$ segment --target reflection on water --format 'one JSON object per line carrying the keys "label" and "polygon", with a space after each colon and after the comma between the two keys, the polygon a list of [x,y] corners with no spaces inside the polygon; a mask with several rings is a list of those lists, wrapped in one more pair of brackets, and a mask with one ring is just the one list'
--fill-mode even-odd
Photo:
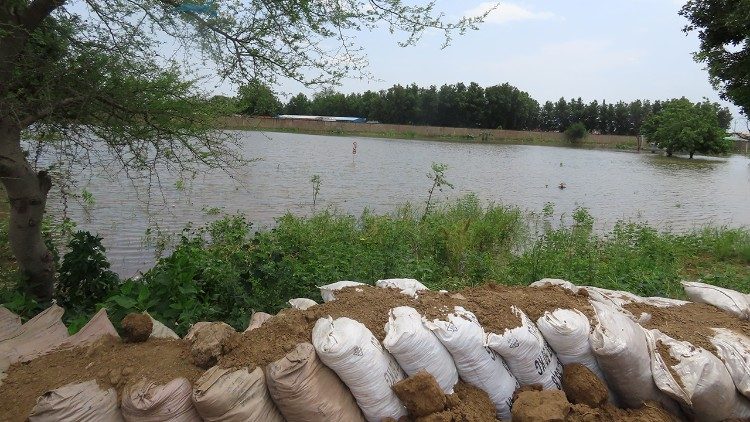
{"label": "reflection on water", "polygon": [[[445,177],[456,187],[443,193],[443,197],[457,197],[473,191],[483,200],[515,205],[539,212],[547,201],[554,203],[557,214],[570,215],[577,205],[587,207],[596,219],[597,229],[608,229],[619,219],[637,219],[662,228],[684,230],[708,224],[738,226],[750,224],[750,160],[743,156],[691,160],[622,152],[534,146],[476,144],[338,137],[274,133],[242,132],[246,157],[261,159],[240,170],[236,181],[219,171],[202,173],[189,180],[166,174],[160,174],[161,189],[156,191],[150,204],[137,196],[132,184],[126,178],[96,177],[81,181],[81,187],[92,192],[95,202],[86,213],[80,206],[70,205],[69,213],[81,227],[102,234],[113,268],[126,277],[149,267],[153,260],[153,252],[141,243],[148,224],[157,223],[162,230],[179,231],[188,221],[198,223],[213,218],[207,210],[217,206],[227,213],[243,212],[258,226],[269,226],[283,213],[309,214],[312,210],[312,175],[319,175],[321,180],[316,209],[331,207],[347,213],[359,214],[366,207],[376,212],[388,212],[407,201],[424,201],[430,184],[427,174],[433,161],[450,165]],[[59,198],[50,199],[53,210],[62,208]],[[352,144],[357,141],[357,155],[352,155]],[[567,188],[557,189],[562,182]]]}

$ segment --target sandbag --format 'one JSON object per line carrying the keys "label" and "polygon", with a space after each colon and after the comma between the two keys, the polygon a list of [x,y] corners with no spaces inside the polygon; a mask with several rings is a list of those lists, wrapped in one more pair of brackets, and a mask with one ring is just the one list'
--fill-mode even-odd
{"label": "sandbag", "polygon": [[606,382],[604,375],[599,367],[589,342],[589,334],[591,329],[589,319],[580,311],[573,309],[558,309],[552,312],[546,311],[537,321],[537,327],[550,346],[555,352],[560,362],[564,365],[575,363],[582,364],[591,370],[597,377]]}
{"label": "sandbag", "polygon": [[189,381],[184,378],[177,378],[164,385],[157,385],[144,379],[125,389],[122,396],[121,409],[125,422],[201,422],[201,418],[193,405],[191,397],[192,388]]}
{"label": "sandbag", "polygon": [[102,390],[94,380],[69,384],[54,390],[48,391],[39,397],[28,418],[29,422],[52,422],[65,421],[88,422],[120,422],[124,420],[118,407],[117,394],[113,388]]}
{"label": "sandbag", "polygon": [[644,329],[632,320],[608,305],[591,301],[596,312],[597,324],[590,336],[590,344],[598,363],[608,382],[608,386],[615,392],[622,405],[631,408],[641,407],[648,400],[660,402],[669,411],[678,412],[676,404],[656,387],[652,375],[650,354]]}
{"label": "sandbag", "polygon": [[314,326],[312,334],[313,345],[321,361],[335,372],[349,388],[367,420],[373,422],[379,422],[383,419],[390,417],[398,420],[402,416],[406,415],[406,410],[390,387],[406,377],[404,373],[390,354],[382,347],[380,343],[364,325],[354,320],[344,317],[334,319],[328,317],[319,319]]}
{"label": "sandbag", "polygon": [[544,389],[561,389],[562,366],[536,326],[523,311],[511,305],[511,312],[519,318],[519,326],[506,330],[502,333],[487,333],[486,344],[503,358],[520,385],[541,384]]}
{"label": "sandbag", "polygon": [[586,291],[590,299],[613,306],[617,308],[621,308],[627,304],[638,303],[662,308],[667,307],[682,306],[691,302],[676,299],[657,297],[644,297],[625,291],[620,291],[588,286],[581,286],[580,288]]}
{"label": "sandbag", "polygon": [[460,377],[466,382],[486,392],[495,406],[499,418],[510,419],[513,392],[519,387],[518,382],[510,372],[506,364],[498,354],[485,345],[485,333],[474,314],[461,307],[456,306],[453,311],[443,320],[425,321],[425,325],[433,331],[452,356],[457,368]]}
{"label": "sandbag", "polygon": [[222,368],[215,366],[208,370],[198,379],[192,393],[192,397],[195,408],[204,421],[210,422],[219,421],[234,422],[255,421],[284,422],[283,418],[269,396],[262,369],[258,366],[251,372],[246,367],[237,370]]}
{"label": "sandbag", "polygon": [[177,339],[180,337],[171,329],[159,321],[155,319],[147,312],[142,313],[146,315],[151,319],[152,323],[152,329],[151,333],[149,337],[152,338]]}
{"label": "sandbag", "polygon": [[351,393],[335,373],[323,364],[317,356],[313,345],[309,343],[300,343],[282,358],[268,365],[266,369],[266,382],[271,396],[285,419],[290,422],[303,421],[364,422],[364,417]]}
{"label": "sandbag", "polygon": [[109,319],[105,308],[102,308],[92,317],[86,325],[80,329],[77,333],[70,337],[62,343],[61,347],[75,347],[88,345],[93,343],[100,338],[104,336],[110,336],[119,338],[119,335]]}
{"label": "sandbag", "polygon": [[728,329],[720,328],[712,328],[715,334],[710,338],[710,342],[715,346],[718,356],[722,360],[728,371],[738,391],[746,397],[750,398],[750,338],[744,335]]}
{"label": "sandbag", "polygon": [[342,289],[346,287],[361,286],[366,284],[352,281],[340,281],[334,283],[318,287],[320,290],[323,301],[327,302],[335,300],[335,291]]}
{"label": "sandbag", "polygon": [[17,315],[6,308],[0,305],[0,342],[12,336],[14,332],[21,327],[21,318]]}
{"label": "sandbag", "polygon": [[305,310],[313,306],[317,305],[317,302],[311,299],[305,298],[295,298],[288,301],[289,305],[294,309]]}
{"label": "sandbag", "polygon": [[61,319],[64,312],[63,308],[54,304],[28,321],[5,339],[0,342],[0,375],[12,364],[21,361],[27,361],[47,353],[57,347],[68,338],[68,332]]}
{"label": "sandbag", "polygon": [[551,286],[557,286],[575,293],[579,293],[579,287],[568,281],[560,279],[545,278],[537,281],[530,284],[529,287],[541,288]]}
{"label": "sandbag", "polygon": [[245,332],[251,331],[260,327],[267,321],[273,317],[273,315],[263,312],[254,312],[251,317],[247,328]]}
{"label": "sandbag", "polygon": [[407,375],[411,376],[424,369],[433,376],[445,394],[452,394],[454,386],[458,381],[458,372],[450,354],[433,332],[424,326],[421,315],[413,308],[404,306],[391,309],[389,313],[389,319],[385,326],[386,336],[382,344],[393,355]]}
{"label": "sandbag", "polygon": [[398,289],[400,293],[408,295],[412,297],[416,297],[418,291],[429,290],[429,289],[416,279],[396,278],[398,279],[388,279],[378,280],[375,284],[377,287]]}
{"label": "sandbag", "polygon": [[689,298],[695,302],[710,304],[724,311],[732,314],[742,319],[750,319],[750,301],[747,295],[733,290],[697,282],[682,282],[683,287],[686,294]]}
{"label": "sandbag", "polygon": [[[658,388],[681,404],[686,413],[701,421],[720,421],[730,417],[739,397],[731,377],[721,361],[709,352],[688,342],[676,340],[656,330],[647,330],[646,335],[651,355],[651,365],[654,381]],[[667,361],[662,353],[670,355]]]}

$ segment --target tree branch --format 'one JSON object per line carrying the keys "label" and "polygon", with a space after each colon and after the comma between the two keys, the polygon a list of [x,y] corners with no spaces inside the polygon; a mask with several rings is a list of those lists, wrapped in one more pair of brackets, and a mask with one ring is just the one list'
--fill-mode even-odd
{"label": "tree branch", "polygon": [[63,99],[54,104],[26,117],[19,122],[19,126],[22,128],[25,128],[38,121],[53,114],[58,108],[73,104],[77,102],[82,101],[85,97],[71,97]]}
{"label": "tree branch", "polygon": [[51,14],[55,9],[63,5],[66,0],[34,0],[25,10],[21,17],[21,22],[29,33],[37,28],[45,18]]}

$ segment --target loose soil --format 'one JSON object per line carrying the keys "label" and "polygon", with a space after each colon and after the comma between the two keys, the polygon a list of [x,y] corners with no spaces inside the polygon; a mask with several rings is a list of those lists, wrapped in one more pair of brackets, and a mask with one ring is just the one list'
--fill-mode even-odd
{"label": "loose soil", "polygon": [[136,313],[130,313],[124,317],[121,323],[123,335],[122,336],[125,341],[130,342],[142,342],[148,340],[153,328],[153,323],[150,317],[144,314]]}
{"label": "loose soil", "polygon": [[446,396],[433,376],[425,370],[421,370],[415,374],[393,385],[392,389],[406,408],[410,416],[417,418],[444,411],[447,404]]}
{"label": "loose soil", "polygon": [[188,344],[182,340],[151,339],[140,343],[125,343],[118,339],[108,336],[89,346],[64,350],[56,351],[25,363],[18,363],[11,366],[0,387],[0,421],[25,421],[36,402],[37,398],[47,391],[69,384],[95,379],[102,388],[115,388],[120,396],[124,388],[145,378],[158,384],[163,384],[180,377],[186,378],[193,384],[204,371],[192,364]]}
{"label": "loose soil", "polygon": [[626,304],[624,308],[636,315],[647,313],[651,315],[651,319],[641,325],[648,329],[657,329],[675,339],[689,342],[716,354],[716,349],[709,340],[714,334],[711,328],[727,328],[750,337],[750,321],[742,320],[711,305],[698,303],[691,303],[680,306],[661,308],[643,304]]}
{"label": "loose soil", "polygon": [[[443,395],[438,386],[438,391],[431,389],[427,392],[420,391],[417,386],[433,383],[437,386],[437,382],[429,374],[420,376],[416,375],[403,381],[407,386],[395,387],[399,384],[394,385],[394,390],[407,407],[409,414],[398,422],[410,421],[417,422],[496,422],[495,408],[488,395],[483,391],[460,380],[454,388],[454,393],[450,395]],[[409,382],[410,379],[417,377],[417,381]]]}

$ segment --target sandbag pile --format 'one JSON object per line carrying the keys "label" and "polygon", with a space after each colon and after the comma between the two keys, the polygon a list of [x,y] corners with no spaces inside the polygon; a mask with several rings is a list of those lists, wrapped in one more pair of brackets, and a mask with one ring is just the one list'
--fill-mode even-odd
{"label": "sandbag pile", "polygon": [[[313,326],[309,340],[283,349],[284,355],[251,367],[224,367],[219,364],[231,338],[242,335],[223,322],[194,323],[186,337],[194,363],[207,370],[194,383],[182,377],[166,382],[145,379],[125,387],[119,404],[115,389],[104,390],[93,381],[73,383],[51,390],[38,399],[29,421],[65,420],[160,421],[378,421],[413,416],[413,403],[404,403],[393,387],[408,377],[434,377],[432,396],[450,396],[460,381],[486,393],[498,418],[511,419],[518,388],[542,388],[554,395],[563,388],[563,365],[578,365],[606,384],[610,402],[629,409],[655,402],[675,416],[710,421],[750,417],[750,338],[725,327],[712,327],[710,345],[702,347],[645,326],[655,308],[629,306],[637,303],[665,309],[690,303],[672,299],[638,296],[631,293],[577,285],[562,280],[546,279],[533,283],[532,287],[556,286],[585,296],[591,309],[571,306],[535,313],[514,305],[507,305],[508,320],[499,325],[484,322],[488,314],[470,309],[473,302],[432,310],[418,306],[420,295],[442,296],[413,279],[378,280],[376,287],[396,290],[406,298],[397,301],[416,305],[390,307],[380,340],[373,334],[378,328],[344,316],[333,317],[313,312],[323,306],[304,298],[290,299],[289,304]],[[86,346],[106,335],[118,336],[103,309],[75,336],[68,336],[58,307],[52,307],[23,325],[16,316],[0,306],[0,370],[15,362],[31,359],[58,347]],[[687,294],[693,301],[710,304],[740,318],[750,317],[748,295],[700,283],[684,283]],[[332,302],[342,288],[367,289],[362,283],[344,281],[320,287],[324,302]],[[150,338],[175,339],[177,334],[146,314],[153,326]],[[246,333],[252,332],[276,316],[259,312],[253,314]],[[435,411],[445,410],[448,402],[440,402]]]}

